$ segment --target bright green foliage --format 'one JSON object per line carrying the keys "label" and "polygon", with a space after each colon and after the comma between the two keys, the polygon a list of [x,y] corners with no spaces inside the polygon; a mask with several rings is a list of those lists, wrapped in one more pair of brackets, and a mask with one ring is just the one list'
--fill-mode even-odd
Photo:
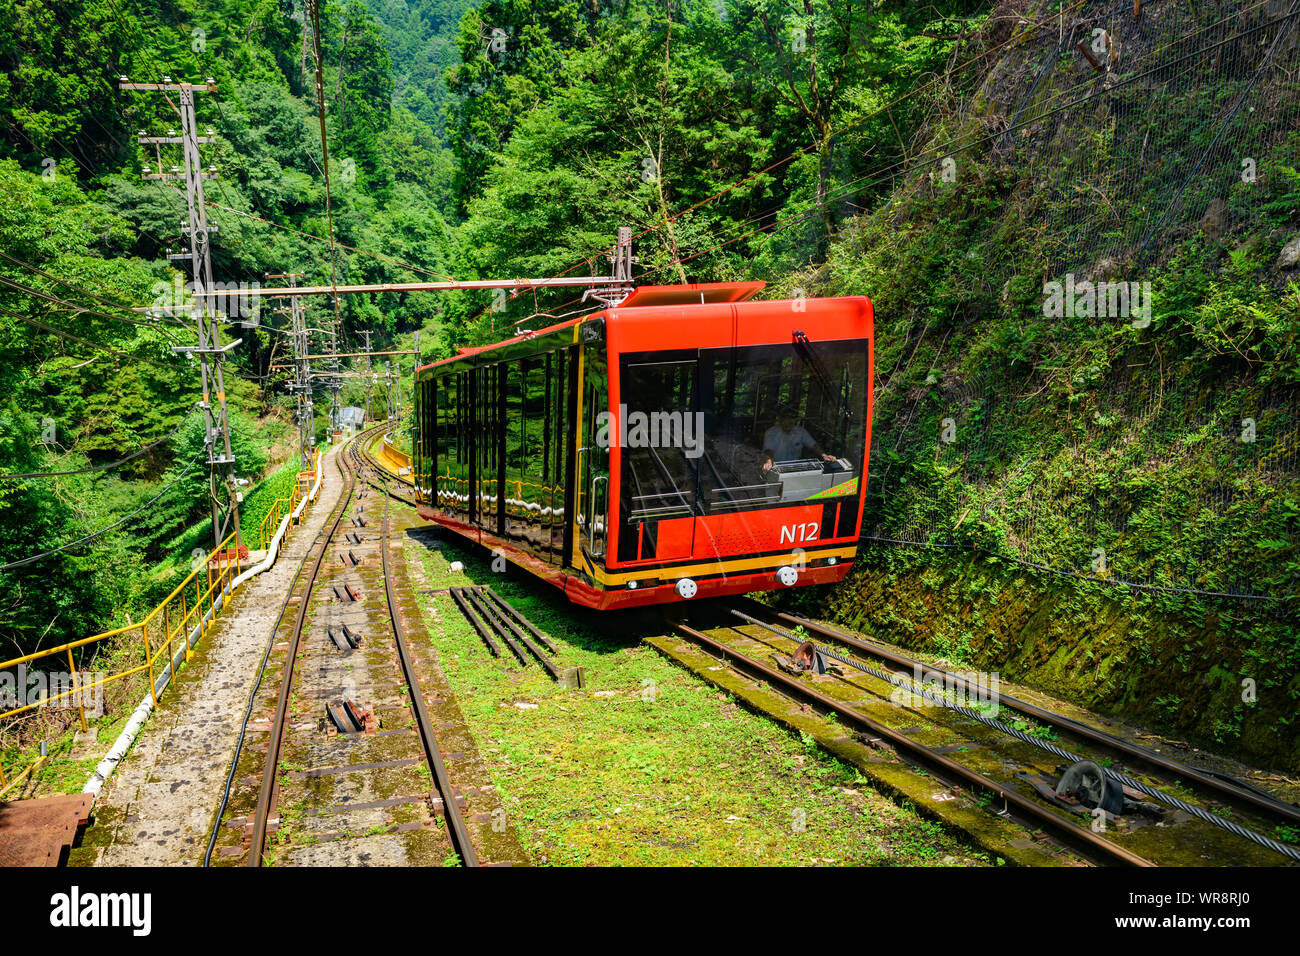
{"label": "bright green foliage", "polygon": [[[618,13],[592,22],[582,6],[488,3],[466,14],[460,40],[463,62],[450,76],[453,89],[471,93],[452,116],[448,134],[458,161],[458,196],[465,208],[460,260],[470,275],[544,275],[609,268],[603,256],[618,225],[631,225],[638,235],[639,276],[647,284],[779,276],[820,257],[828,230],[880,192],[889,179],[860,182],[847,191],[830,189],[829,181],[852,182],[901,154],[933,94],[915,96],[886,111],[883,104],[924,83],[923,72],[940,66],[953,41],[920,36],[921,31],[945,36],[970,4],[942,4],[920,12],[905,4],[815,4],[798,17],[781,15],[762,4],[719,5],[701,0],[675,8],[670,19],[656,5],[631,3]],[[490,296],[450,298],[444,322],[445,346],[489,340],[533,311],[560,313],[574,296],[559,292],[511,305],[504,314],[489,312]],[[796,32],[804,49],[794,54],[785,44]],[[788,228],[764,232],[778,221]]]}
{"label": "bright green foliage", "polygon": [[[600,0],[325,0],[320,13],[330,177],[328,215],[311,33],[300,0],[0,0],[0,249],[53,277],[0,258],[0,276],[53,298],[0,284],[0,419],[0,470],[9,473],[103,463],[180,428],[175,440],[107,475],[0,482],[4,561],[72,540],[127,515],[176,480],[160,502],[90,547],[0,577],[0,592],[23,596],[0,610],[0,635],[21,647],[87,632],[147,600],[185,568],[190,549],[210,541],[206,468],[180,474],[202,446],[193,369],[170,349],[192,333],[175,325],[124,321],[182,277],[163,256],[182,244],[183,192],[138,174],[159,161],[134,135],[177,126],[163,96],[118,91],[113,78],[213,77],[219,92],[197,96],[200,124],[215,132],[203,155],[220,173],[208,186],[216,278],[258,282],[265,273],[300,272],[307,284],[601,273],[617,226],[633,227],[640,283],[766,278],[772,294],[870,294],[877,314],[877,434],[895,437],[872,460],[881,485],[867,523],[912,530],[934,525],[997,566],[1022,557],[1025,492],[1115,504],[1125,525],[1097,533],[1067,509],[1037,525],[1035,543],[1053,566],[1082,568],[1099,542],[1156,585],[1223,589],[1242,579],[1289,602],[1273,617],[1162,592],[1132,599],[1143,614],[1205,622],[1242,665],[1295,673],[1294,605],[1300,496],[1241,466],[1243,450],[1215,441],[1218,428],[1300,379],[1300,293],[1270,270],[1297,221],[1296,137],[1254,158],[1273,175],[1226,196],[1228,209],[1257,213],[1253,236],[1232,244],[1180,232],[1149,274],[1158,292],[1149,329],[1082,318],[1043,321],[1043,281],[1067,253],[1107,238],[1073,215],[1080,180],[1116,196],[1118,119],[1069,129],[1080,149],[1024,181],[1029,156],[991,157],[984,134],[1006,120],[989,112],[992,35],[1011,38],[1005,17],[986,20],[989,3],[814,0]],[[375,347],[408,346],[421,329],[426,355],[539,325],[575,311],[577,292],[517,298],[494,312],[490,293],[345,296],[339,306],[345,351],[372,329]],[[267,313],[227,364],[236,454],[246,477],[258,478],[288,413],[280,320]],[[1151,149],[1180,159],[1145,170],[1141,188],[1125,196],[1123,231],[1141,228],[1149,211],[1141,193],[1166,189],[1204,138],[1186,124],[1237,95],[1226,83],[1201,99],[1160,90]],[[988,395],[962,404],[958,427],[988,439],[972,452],[910,443],[907,426],[935,433],[956,387],[979,382]],[[1155,369],[1162,412],[1143,418],[1115,397],[1132,368]],[[914,170],[944,144],[969,141],[956,187]],[[921,551],[876,556],[894,574],[944,575]],[[937,604],[925,611],[954,649],[980,650]],[[1224,705],[1211,736],[1250,735],[1252,721]],[[1203,409],[1211,392],[1220,396],[1213,428],[1187,426],[1176,409]],[[1192,694],[1163,695],[1152,719],[1172,719]],[[334,311],[325,298],[311,302],[307,324],[322,328]],[[142,585],[130,573],[141,558],[164,566]],[[350,379],[343,401],[365,404],[367,383]],[[250,497],[250,523],[274,493],[270,484]],[[1285,423],[1264,415],[1258,424],[1271,441]],[[1205,489],[1223,493],[1227,507],[1204,508]],[[1220,562],[1200,557],[1212,540],[1226,553]],[[899,629],[921,626],[890,607]],[[1177,461],[1151,464],[1172,447]]]}
{"label": "bright green foliage", "polygon": [[392,61],[395,106],[410,113],[440,142],[445,132],[444,109],[453,102],[443,74],[459,61],[455,40],[460,19],[471,4],[470,0],[368,0],[368,4],[383,32]]}
{"label": "bright green foliage", "polygon": [[[214,79],[218,92],[196,94],[199,122],[216,140],[202,150],[219,177],[207,183],[215,278],[259,282],[266,272],[302,272],[304,282],[397,282],[444,276],[542,275],[607,266],[599,254],[620,224],[651,230],[638,245],[645,282],[777,273],[818,254],[829,226],[853,210],[837,202],[813,209],[808,231],[773,241],[754,225],[810,211],[833,177],[850,177],[871,154],[899,150],[924,111],[921,100],[884,115],[877,106],[943,61],[954,27],[975,5],[953,2],[918,11],[903,3],[841,5],[813,2],[798,14],[764,3],[731,5],[695,0],[670,9],[640,0],[616,4],[514,0],[326,0],[320,11],[333,233],[340,245],[331,251],[310,26],[295,0],[73,0],[2,0],[0,24],[0,248],[23,262],[0,260],[0,275],[52,297],[1,287],[0,338],[7,360],[0,372],[4,471],[63,470],[110,461],[180,429],[172,442],[104,474],[5,483],[6,557],[22,557],[93,532],[129,514],[175,481],[163,497],[92,545],[14,572],[31,618],[61,637],[75,636],[147,600],[171,572],[135,584],[127,553],[180,570],[210,536],[207,467],[184,470],[202,448],[196,369],[171,349],[193,339],[181,323],[140,322],[131,307],[164,301],[186,280],[163,256],[183,246],[184,190],[138,175],[180,164],[179,152],[137,145],[136,132],[163,133],[179,124],[166,96],[118,90],[116,80]],[[427,331],[425,351],[493,337],[525,315],[519,302],[503,315],[484,310],[486,297],[416,293],[342,298],[343,349],[359,346],[361,328],[373,329],[379,349]],[[226,366],[238,472],[255,479],[267,465],[265,448],[291,407],[283,391],[285,343],[268,311],[261,327],[230,330],[244,340]],[[309,306],[308,325],[323,327],[334,311],[326,300]],[[797,30],[821,67],[782,47]],[[351,381],[343,400],[365,404],[366,383]],[[554,296],[534,308],[558,312],[566,303]],[[56,421],[56,440],[41,441],[47,417]],[[831,142],[830,129],[854,127]]]}

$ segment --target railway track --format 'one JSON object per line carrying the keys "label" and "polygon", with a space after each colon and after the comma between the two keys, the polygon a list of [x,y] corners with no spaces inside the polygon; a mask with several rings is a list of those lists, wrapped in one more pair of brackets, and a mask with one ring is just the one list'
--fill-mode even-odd
{"label": "railway track", "polygon": [[[1223,865],[1238,864],[1275,865],[1300,859],[1300,851],[1269,836],[1275,826],[1295,826],[1300,810],[1241,784],[1197,769],[1044,708],[997,692],[995,708],[980,707],[978,686],[967,676],[927,665],[863,638],[741,598],[698,608],[690,623],[673,623],[675,633],[724,664],[788,700],[838,720],[860,740],[894,752],[898,759],[943,782],[949,790],[932,796],[996,808],[999,816],[1050,836],[1053,843],[1093,863],[1139,866],[1178,864]],[[1068,807],[1051,792],[1063,769],[1080,758],[1089,760],[1129,798],[1123,815],[1102,817],[1085,807]],[[794,657],[813,665],[807,672],[800,673]]]}
{"label": "railway track", "polygon": [[[965,799],[1034,834],[1057,855],[1094,863],[1145,866],[1173,863],[1275,864],[1300,858],[1300,852],[1268,836],[1272,827],[1300,824],[1300,808],[1281,802],[1234,779],[1198,769],[1045,708],[998,692],[1001,719],[977,708],[944,706],[945,698],[934,696],[932,682],[967,699],[981,689],[966,675],[929,665],[861,637],[742,598],[716,603],[710,610],[724,618],[700,628],[682,622],[673,625],[677,634],[777,693],[823,714],[832,714],[864,741],[892,751],[903,762],[944,783],[953,799]],[[1079,758],[1095,761],[1105,775],[1120,782],[1141,812],[1103,818],[1100,829],[1086,811],[1053,802],[1051,789],[1065,766]],[[522,643],[545,668],[550,662],[488,594],[464,592],[453,596],[470,619],[503,638],[516,657],[523,657]],[[349,446],[352,480],[385,495],[381,539],[388,541],[391,501],[415,504],[400,491],[409,489],[358,441]],[[775,656],[787,658],[809,643],[833,671],[814,677],[790,674],[768,662]],[[390,620],[397,620],[386,546],[381,550]],[[410,663],[399,650],[403,674],[412,674]],[[434,749],[424,755],[431,768],[439,761]],[[896,698],[901,689],[913,703],[901,706]]]}
{"label": "railway track", "polygon": [[[270,679],[272,649],[283,648],[273,712],[268,718],[252,719],[260,689],[254,687],[240,747],[209,851],[223,828],[227,837],[222,857],[242,856],[246,865],[449,864],[479,866],[485,841],[498,861],[516,856],[507,846],[513,835],[491,789],[464,786],[473,775],[473,743],[448,692],[431,698],[424,684],[430,667],[407,637],[393,557],[393,493],[381,476],[366,473],[377,466],[363,444],[385,428],[381,425],[358,436],[336,454],[343,489],[320,534],[309,549],[282,607],[262,672]],[[242,835],[242,847],[229,845],[232,832]],[[447,764],[453,759],[460,769],[454,780]],[[439,745],[451,736],[456,753]],[[480,811],[467,820],[471,800]],[[265,736],[265,753],[255,738]],[[255,769],[240,779],[238,769]]]}
{"label": "railway track", "polygon": [[399,501],[413,508],[417,506],[416,501],[408,495],[399,493],[394,486],[404,491],[412,491],[409,483],[401,480],[399,476],[393,474],[370,452],[368,443],[357,442],[356,449],[361,461],[369,468],[375,477],[369,474],[365,475],[363,479],[374,489],[382,492],[391,499]]}

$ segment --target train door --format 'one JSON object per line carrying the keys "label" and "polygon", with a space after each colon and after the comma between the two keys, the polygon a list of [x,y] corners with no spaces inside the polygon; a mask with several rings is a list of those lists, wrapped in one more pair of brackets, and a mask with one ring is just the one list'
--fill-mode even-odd
{"label": "train door", "polygon": [[604,566],[609,508],[609,455],[608,416],[600,414],[609,410],[608,370],[604,344],[584,345],[577,397],[576,412],[580,442],[575,457],[575,523],[572,565],[589,573]]}
{"label": "train door", "polygon": [[619,518],[615,536],[618,562],[650,559],[671,560],[687,558],[693,553],[700,463],[704,448],[703,417],[699,412],[698,351],[662,352],[621,356],[619,390],[615,398],[626,420],[627,442],[620,450]]}

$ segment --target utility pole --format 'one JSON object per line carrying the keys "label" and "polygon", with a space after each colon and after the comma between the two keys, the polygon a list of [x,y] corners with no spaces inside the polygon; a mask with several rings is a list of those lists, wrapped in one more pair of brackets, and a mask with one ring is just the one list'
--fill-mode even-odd
{"label": "utility pole", "polygon": [[[226,345],[221,344],[219,316],[212,275],[209,234],[216,229],[208,225],[202,180],[216,177],[215,170],[204,171],[198,146],[214,142],[212,134],[200,138],[197,131],[194,93],[218,91],[211,77],[201,84],[175,83],[166,75],[163,83],[132,83],[123,75],[119,89],[177,93],[182,127],[180,136],[153,137],[142,134],[137,139],[142,144],[155,146],[156,155],[161,159],[160,144],[182,144],[185,173],[164,173],[161,167],[152,175],[146,165],[142,178],[160,180],[185,179],[188,214],[187,229],[190,242],[189,255],[172,258],[190,258],[194,292],[190,310],[196,325],[198,346],[172,349],[198,356],[206,428],[205,443],[207,454],[214,537],[219,545],[232,521],[237,550],[241,545],[240,523],[224,382],[223,365],[227,352],[243,341],[238,339]],[[218,484],[225,487],[226,514],[223,520]]]}
{"label": "utility pole", "polygon": [[394,402],[394,413],[393,418],[395,423],[400,422],[402,415],[402,401],[401,372],[400,363],[395,366],[393,376]]}
{"label": "utility pole", "polygon": [[[342,384],[342,379],[336,375],[331,381],[331,399],[330,414],[331,444],[335,433],[340,427],[341,404],[340,399]],[[334,296],[334,316],[330,325],[330,351],[332,355],[337,356],[339,351],[338,344],[339,339],[338,298]],[[338,372],[341,366],[336,356],[330,360],[328,366],[331,371]]]}
{"label": "utility pole", "polygon": [[394,403],[393,383],[394,379],[391,360],[386,360],[385,387],[386,420],[391,422],[394,418],[395,402]]}
{"label": "utility pole", "polygon": [[401,375],[400,364],[395,370],[393,361],[389,359],[386,363],[386,371],[385,375],[386,383],[385,393],[386,397],[386,419],[395,423],[400,420],[402,412],[401,387]]}
{"label": "utility pole", "polygon": [[360,330],[365,337],[366,377],[366,399],[365,414],[367,422],[371,419],[373,376],[371,349],[371,330]]}
{"label": "utility pole", "polygon": [[[412,388],[413,402],[415,402],[415,385],[420,365],[420,331],[416,330],[413,334],[412,353],[413,353]],[[410,446],[414,454],[419,443],[418,422],[417,417],[414,413],[409,428]]]}
{"label": "utility pole", "polygon": [[[291,318],[291,339],[295,362],[295,379],[288,389],[296,395],[296,418],[299,427],[301,468],[306,471],[311,465],[314,437],[314,410],[309,355],[309,334],[307,330],[304,312],[298,296],[289,296],[289,309],[277,309],[278,314],[288,312]],[[296,287],[296,281],[302,273],[289,274],[268,274],[267,279],[286,279],[291,287]]]}

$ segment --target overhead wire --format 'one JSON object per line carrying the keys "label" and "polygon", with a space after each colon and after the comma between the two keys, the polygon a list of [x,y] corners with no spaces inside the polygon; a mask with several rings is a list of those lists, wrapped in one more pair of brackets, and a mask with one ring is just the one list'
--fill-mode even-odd
{"label": "overhead wire", "polygon": [[149,508],[180,482],[198,462],[202,453],[194,457],[182,472],[156,495],[134,511],[108,526],[90,534],[55,548],[15,561],[0,565],[0,571],[5,571],[31,564],[98,539]]}
{"label": "overhead wire", "polygon": [[135,325],[146,328],[157,328],[161,331],[167,331],[154,323],[112,314],[88,307],[84,304],[20,283],[4,275],[0,275],[0,282],[22,293],[60,305],[71,311]]}
{"label": "overhead wire", "polygon": [[[350,245],[335,238],[334,244],[341,248],[354,253],[367,256],[399,266],[408,270],[442,280],[454,281],[454,277],[448,274],[428,269],[389,255],[374,252]],[[276,222],[258,215],[233,208],[211,200],[205,200],[205,205],[277,228],[302,237],[325,243],[330,243],[329,239],[315,234]]]}
{"label": "overhead wire", "polygon": [[34,326],[44,331],[95,349],[109,355],[147,364],[166,371],[173,371],[174,369],[146,357],[120,351],[101,344],[80,337],[57,328],[46,325],[39,321],[12,311],[0,305],[0,312],[26,323]]}
{"label": "overhead wire", "polygon": [[[321,139],[327,222],[331,252],[330,260],[331,270],[331,285],[337,290],[337,261],[333,220],[325,107],[323,69],[323,56],[320,23],[320,0],[308,0],[308,13],[311,21],[316,80],[316,95]],[[341,316],[337,291],[332,295],[335,316],[335,336],[341,333]]]}
{"label": "overhead wire", "polygon": [[0,474],[0,480],[13,480],[39,478],[75,476],[114,469],[146,454],[153,449],[175,437],[181,430],[192,415],[192,410],[172,432],[142,447],[133,453],[113,462],[81,469],[65,471],[39,472],[12,474]]}
{"label": "overhead wire", "polygon": [[[174,342],[178,341],[168,326],[160,323],[160,320],[147,321],[124,315],[111,314],[91,308],[82,303],[56,295],[51,292],[24,285],[1,275],[0,281],[20,292],[59,303],[77,312],[131,324],[146,328],[157,328]],[[39,268],[0,251],[0,255],[14,262],[21,267],[40,275],[76,293],[96,300],[109,306],[127,309],[134,308],[118,303],[45,272]],[[166,322],[185,328],[184,324],[178,320],[168,318]]]}
{"label": "overhead wire", "polygon": [[[107,298],[77,287],[65,280],[60,279],[31,264],[0,251],[1,255],[20,266],[42,275],[47,278],[79,293],[106,303],[111,302]],[[56,136],[51,136],[52,141],[94,178],[101,178],[103,174],[88,161],[80,156]],[[125,144],[91,113],[86,119],[95,124],[122,152],[127,152]],[[149,238],[159,247],[165,247],[165,243],[142,225],[136,225],[137,232]],[[20,135],[36,150],[40,149],[30,135],[20,127],[10,123],[10,128]],[[60,18],[65,29],[64,36],[77,37],[77,33],[66,18]],[[185,324],[168,316],[166,320],[183,327]],[[111,303],[117,307],[127,309],[132,307],[121,303]],[[118,10],[119,22],[123,18]],[[48,64],[46,68],[55,69]],[[88,52],[82,47],[82,53]]]}

